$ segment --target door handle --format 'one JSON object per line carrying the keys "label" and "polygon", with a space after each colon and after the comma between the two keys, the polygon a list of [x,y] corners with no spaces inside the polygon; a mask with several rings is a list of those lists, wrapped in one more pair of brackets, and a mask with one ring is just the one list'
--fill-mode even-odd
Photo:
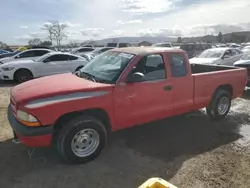
{"label": "door handle", "polygon": [[170,85],[166,85],[168,86],[164,86],[164,90],[167,91],[168,91],[172,90],[172,86]]}

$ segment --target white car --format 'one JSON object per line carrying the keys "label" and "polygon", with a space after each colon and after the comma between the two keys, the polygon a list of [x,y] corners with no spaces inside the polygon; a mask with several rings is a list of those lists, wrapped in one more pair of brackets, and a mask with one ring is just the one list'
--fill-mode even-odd
{"label": "white car", "polygon": [[72,72],[72,73],[79,70],[83,67],[88,63],[87,59],[83,57],[67,53],[57,52],[52,52],[42,56],[34,61],[35,60],[26,60],[14,61],[10,62],[0,65],[0,79],[5,80],[15,80],[21,83],[30,80],[30,79],[45,76],[63,73]]}
{"label": "white car", "polygon": [[85,47],[81,47],[77,48],[73,50],[72,51],[73,54],[80,55],[80,56],[86,53],[92,52],[94,49],[95,48]]}
{"label": "white car", "polygon": [[53,50],[47,49],[29,49],[31,50],[27,50],[19,53],[15,55],[10,57],[2,58],[0,60],[0,64],[2,64],[12,61],[24,60],[29,59],[34,60],[41,56],[43,56],[43,55],[48,53],[53,52]]}
{"label": "white car", "polygon": [[240,60],[243,55],[243,52],[237,49],[231,48],[211,48],[213,49],[208,49],[204,51],[195,57],[190,59],[190,63],[193,64],[213,64],[222,65],[233,66],[234,62]]}
{"label": "white car", "polygon": [[157,43],[150,45],[153,47],[167,47],[172,48],[173,47],[171,43]]}
{"label": "white car", "polygon": [[250,51],[250,46],[246,46],[242,48],[241,51],[246,52]]}

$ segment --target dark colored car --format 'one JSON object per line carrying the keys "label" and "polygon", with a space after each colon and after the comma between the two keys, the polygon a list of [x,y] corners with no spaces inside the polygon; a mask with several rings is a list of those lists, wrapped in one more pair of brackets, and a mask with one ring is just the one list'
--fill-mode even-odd
{"label": "dark colored car", "polygon": [[204,50],[212,48],[211,44],[209,44],[203,43],[205,44],[198,43],[200,44],[192,43],[185,43],[187,44],[182,44],[180,47],[180,49],[184,50],[188,55],[189,58],[192,58],[204,51]]}
{"label": "dark colored car", "polygon": [[21,51],[16,51],[12,52],[3,54],[0,54],[0,60],[2,58],[9,57],[13,56],[19,53]]}

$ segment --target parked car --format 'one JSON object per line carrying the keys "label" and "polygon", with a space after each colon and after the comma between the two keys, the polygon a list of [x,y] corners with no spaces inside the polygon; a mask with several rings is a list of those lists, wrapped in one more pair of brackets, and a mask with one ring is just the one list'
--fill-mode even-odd
{"label": "parked car", "polygon": [[151,47],[168,47],[172,48],[173,47],[171,43],[156,43],[151,45],[153,46]]}
{"label": "parked car", "polygon": [[24,60],[14,61],[6,63],[2,65],[0,65],[0,78],[3,80],[15,80],[21,83],[29,80],[35,78],[45,76],[62,73],[70,72],[74,72],[79,70],[87,64],[88,62],[85,58],[71,54],[67,53],[57,52],[52,52],[46,54],[35,60],[28,59]]}
{"label": "parked car", "polygon": [[85,45],[81,45],[81,47],[86,47],[95,48],[93,44],[83,44]]}
{"label": "parked car", "polygon": [[241,49],[242,52],[246,52],[250,51],[250,46],[246,46]]}
{"label": "parked car", "polygon": [[92,57],[93,58],[98,55],[109,50],[114,49],[114,47],[101,47],[97,48],[91,52],[89,53]]}
{"label": "parked car", "polygon": [[21,52],[17,50],[16,51],[2,54],[0,54],[0,62],[2,58],[10,57],[15,55]]}
{"label": "parked car", "polygon": [[1,49],[0,50],[0,54],[10,53],[11,52]]}
{"label": "parked car", "polygon": [[190,58],[190,63],[207,64],[211,64],[224,65],[233,66],[233,64],[243,56],[243,52],[237,49],[231,48],[214,48],[203,51],[200,55],[199,55],[191,59]]}
{"label": "parked car", "polygon": [[241,45],[233,43],[228,46],[231,48],[240,48],[241,46]]}
{"label": "parked car", "polygon": [[234,63],[234,66],[239,67],[246,68],[247,70],[248,80],[246,86],[249,87],[250,87],[250,51],[249,51],[245,53],[244,53],[243,57],[239,60]]}
{"label": "parked car", "polygon": [[137,47],[139,48],[117,48],[100,54],[79,71],[78,75],[70,74],[61,74],[37,79],[15,86],[11,91],[10,105],[8,109],[8,118],[16,139],[18,138],[25,145],[33,148],[51,146],[53,139],[62,158],[71,163],[85,163],[98,156],[105,145],[110,132],[161,119],[172,116],[186,113],[206,107],[207,113],[210,119],[215,120],[223,119],[229,112],[232,99],[239,97],[243,94],[247,78],[245,68],[197,64],[191,66],[184,50],[176,49]]}
{"label": "parked car", "polygon": [[212,48],[211,44],[197,43],[199,44],[193,43],[184,43],[186,44],[182,44],[180,47],[180,49],[184,50],[188,55],[189,58],[192,58],[198,55],[205,50],[208,49]]}
{"label": "parked car", "polygon": [[77,48],[73,50],[72,51],[71,53],[78,55],[82,56],[80,55],[91,52],[95,49],[94,48],[86,47],[80,47],[78,48]]}
{"label": "parked car", "polygon": [[16,54],[10,57],[2,58],[0,60],[0,64],[2,64],[12,61],[25,60],[27,59],[34,60],[41,56],[43,56],[43,55],[48,53],[53,52],[53,50],[47,49],[30,49],[32,50],[27,50]]}
{"label": "parked car", "polygon": [[104,46],[106,47],[121,48],[127,47],[131,47],[132,45],[133,44],[123,42],[120,42],[116,43],[108,43]]}

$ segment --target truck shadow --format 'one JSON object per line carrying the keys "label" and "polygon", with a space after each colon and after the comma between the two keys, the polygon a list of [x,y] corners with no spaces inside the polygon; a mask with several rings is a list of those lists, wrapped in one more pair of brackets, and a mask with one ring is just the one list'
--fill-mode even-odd
{"label": "truck shadow", "polygon": [[[237,114],[229,115],[225,120],[218,122],[210,122],[202,112],[196,112],[183,116],[179,116],[120,131],[112,134],[110,142],[99,158],[93,161],[84,165],[63,165],[56,155],[53,148],[47,149],[38,149],[31,160],[30,159],[26,149],[20,145],[13,145],[9,140],[4,142],[0,143],[0,187],[18,184],[25,186],[31,185],[35,186],[37,182],[53,182],[56,186],[60,187],[60,181],[66,183],[76,182],[73,185],[81,185],[84,180],[84,187],[93,187],[97,184],[108,187],[136,187],[149,178],[153,176],[161,177],[168,180],[174,176],[182,166],[183,163],[194,156],[217,148],[235,141],[242,137],[239,132],[240,124],[248,120],[249,114]],[[58,177],[56,182],[53,177]],[[238,116],[241,118],[234,118]]]}
{"label": "truck shadow", "polygon": [[18,83],[14,81],[8,81],[0,80],[0,88],[11,87],[15,87],[13,86],[18,85]]}
{"label": "truck shadow", "polygon": [[250,90],[246,90],[242,96],[240,97],[247,100],[250,100]]}

